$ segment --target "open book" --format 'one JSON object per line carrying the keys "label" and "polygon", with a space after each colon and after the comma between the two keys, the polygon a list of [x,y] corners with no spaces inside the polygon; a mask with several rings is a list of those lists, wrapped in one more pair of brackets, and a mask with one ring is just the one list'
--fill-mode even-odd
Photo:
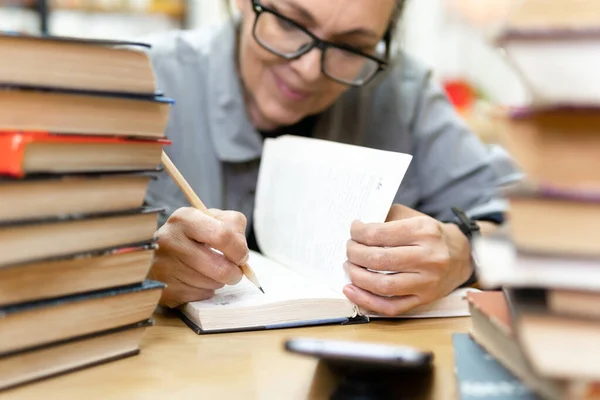
{"label": "open book", "polygon": [[[384,222],[412,158],[410,155],[302,137],[284,136],[265,141],[259,174],[254,215],[254,230],[262,255],[252,252],[249,260],[266,294],[262,293],[244,278],[238,285],[222,288],[209,300],[189,303],[180,307],[185,322],[198,333],[205,332],[265,329],[295,326],[335,323],[367,322],[371,316],[365,315],[343,295],[342,288],[350,282],[342,267],[346,257],[346,243],[350,237],[351,223],[356,219],[366,222]],[[406,317],[468,315],[468,304],[459,291]]]}

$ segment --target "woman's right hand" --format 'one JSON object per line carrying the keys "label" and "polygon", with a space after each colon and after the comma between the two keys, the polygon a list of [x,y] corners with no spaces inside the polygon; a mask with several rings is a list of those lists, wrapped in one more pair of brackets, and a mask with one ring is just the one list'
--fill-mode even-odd
{"label": "woman's right hand", "polygon": [[187,302],[207,299],[213,296],[215,290],[227,285],[234,285],[242,279],[242,273],[239,265],[246,263],[249,252],[245,237],[246,219],[243,214],[233,211],[209,210],[214,217],[209,216],[194,208],[185,207],[176,210],[156,233],[159,246],[149,275],[150,279],[160,281],[168,285],[161,296],[160,305],[174,307]]}

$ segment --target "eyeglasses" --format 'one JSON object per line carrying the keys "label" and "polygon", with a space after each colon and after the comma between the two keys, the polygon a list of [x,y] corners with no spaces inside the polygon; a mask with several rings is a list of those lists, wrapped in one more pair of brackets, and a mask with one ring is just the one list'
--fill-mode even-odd
{"label": "eyeglasses", "polygon": [[[256,41],[267,50],[287,60],[295,60],[316,48],[321,49],[321,70],[324,75],[333,80],[346,85],[359,86],[364,85],[387,66],[387,61],[373,55],[367,54],[349,46],[336,44],[322,40],[317,37],[300,24],[270,8],[260,4],[257,0],[251,0],[256,17],[253,28],[253,35]],[[386,45],[386,57],[389,47],[389,37],[387,33],[385,37]]]}

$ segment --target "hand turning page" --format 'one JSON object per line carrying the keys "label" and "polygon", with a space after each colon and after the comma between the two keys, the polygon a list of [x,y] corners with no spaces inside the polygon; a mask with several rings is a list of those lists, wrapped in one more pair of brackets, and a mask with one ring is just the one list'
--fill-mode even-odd
{"label": "hand turning page", "polygon": [[[358,316],[359,311],[342,293],[343,286],[349,282],[342,267],[346,257],[346,243],[350,238],[350,226],[355,219],[365,222],[384,222],[412,158],[410,155],[303,137],[284,136],[265,141],[259,174],[254,215],[254,227],[258,244],[263,254],[252,253],[249,262],[259,278],[266,294],[260,292],[245,280],[236,285],[218,290],[214,298],[204,301],[190,303],[180,308],[187,323],[198,332],[259,329],[288,326],[349,322]],[[423,316],[435,315],[435,307],[429,307]]]}

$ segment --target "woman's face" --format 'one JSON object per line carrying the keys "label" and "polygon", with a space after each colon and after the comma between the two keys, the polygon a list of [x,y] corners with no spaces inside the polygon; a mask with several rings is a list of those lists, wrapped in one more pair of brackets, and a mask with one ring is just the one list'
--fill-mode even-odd
{"label": "woman's face", "polygon": [[[261,46],[253,36],[253,28],[256,17],[251,0],[237,0],[237,4],[243,15],[243,21],[239,49],[239,59],[241,76],[246,91],[248,111],[253,122],[259,129],[268,130],[295,123],[304,117],[325,110],[350,86],[336,82],[321,72],[321,50],[315,48],[298,59],[288,61]],[[375,54],[375,49],[387,29],[397,0],[261,0],[260,4],[270,8],[298,23],[320,39],[351,47],[368,54]],[[263,14],[257,32],[267,43],[293,52],[307,42],[307,37],[271,14]],[[350,54],[337,54],[329,49],[328,69],[339,74],[352,74],[358,61]]]}

